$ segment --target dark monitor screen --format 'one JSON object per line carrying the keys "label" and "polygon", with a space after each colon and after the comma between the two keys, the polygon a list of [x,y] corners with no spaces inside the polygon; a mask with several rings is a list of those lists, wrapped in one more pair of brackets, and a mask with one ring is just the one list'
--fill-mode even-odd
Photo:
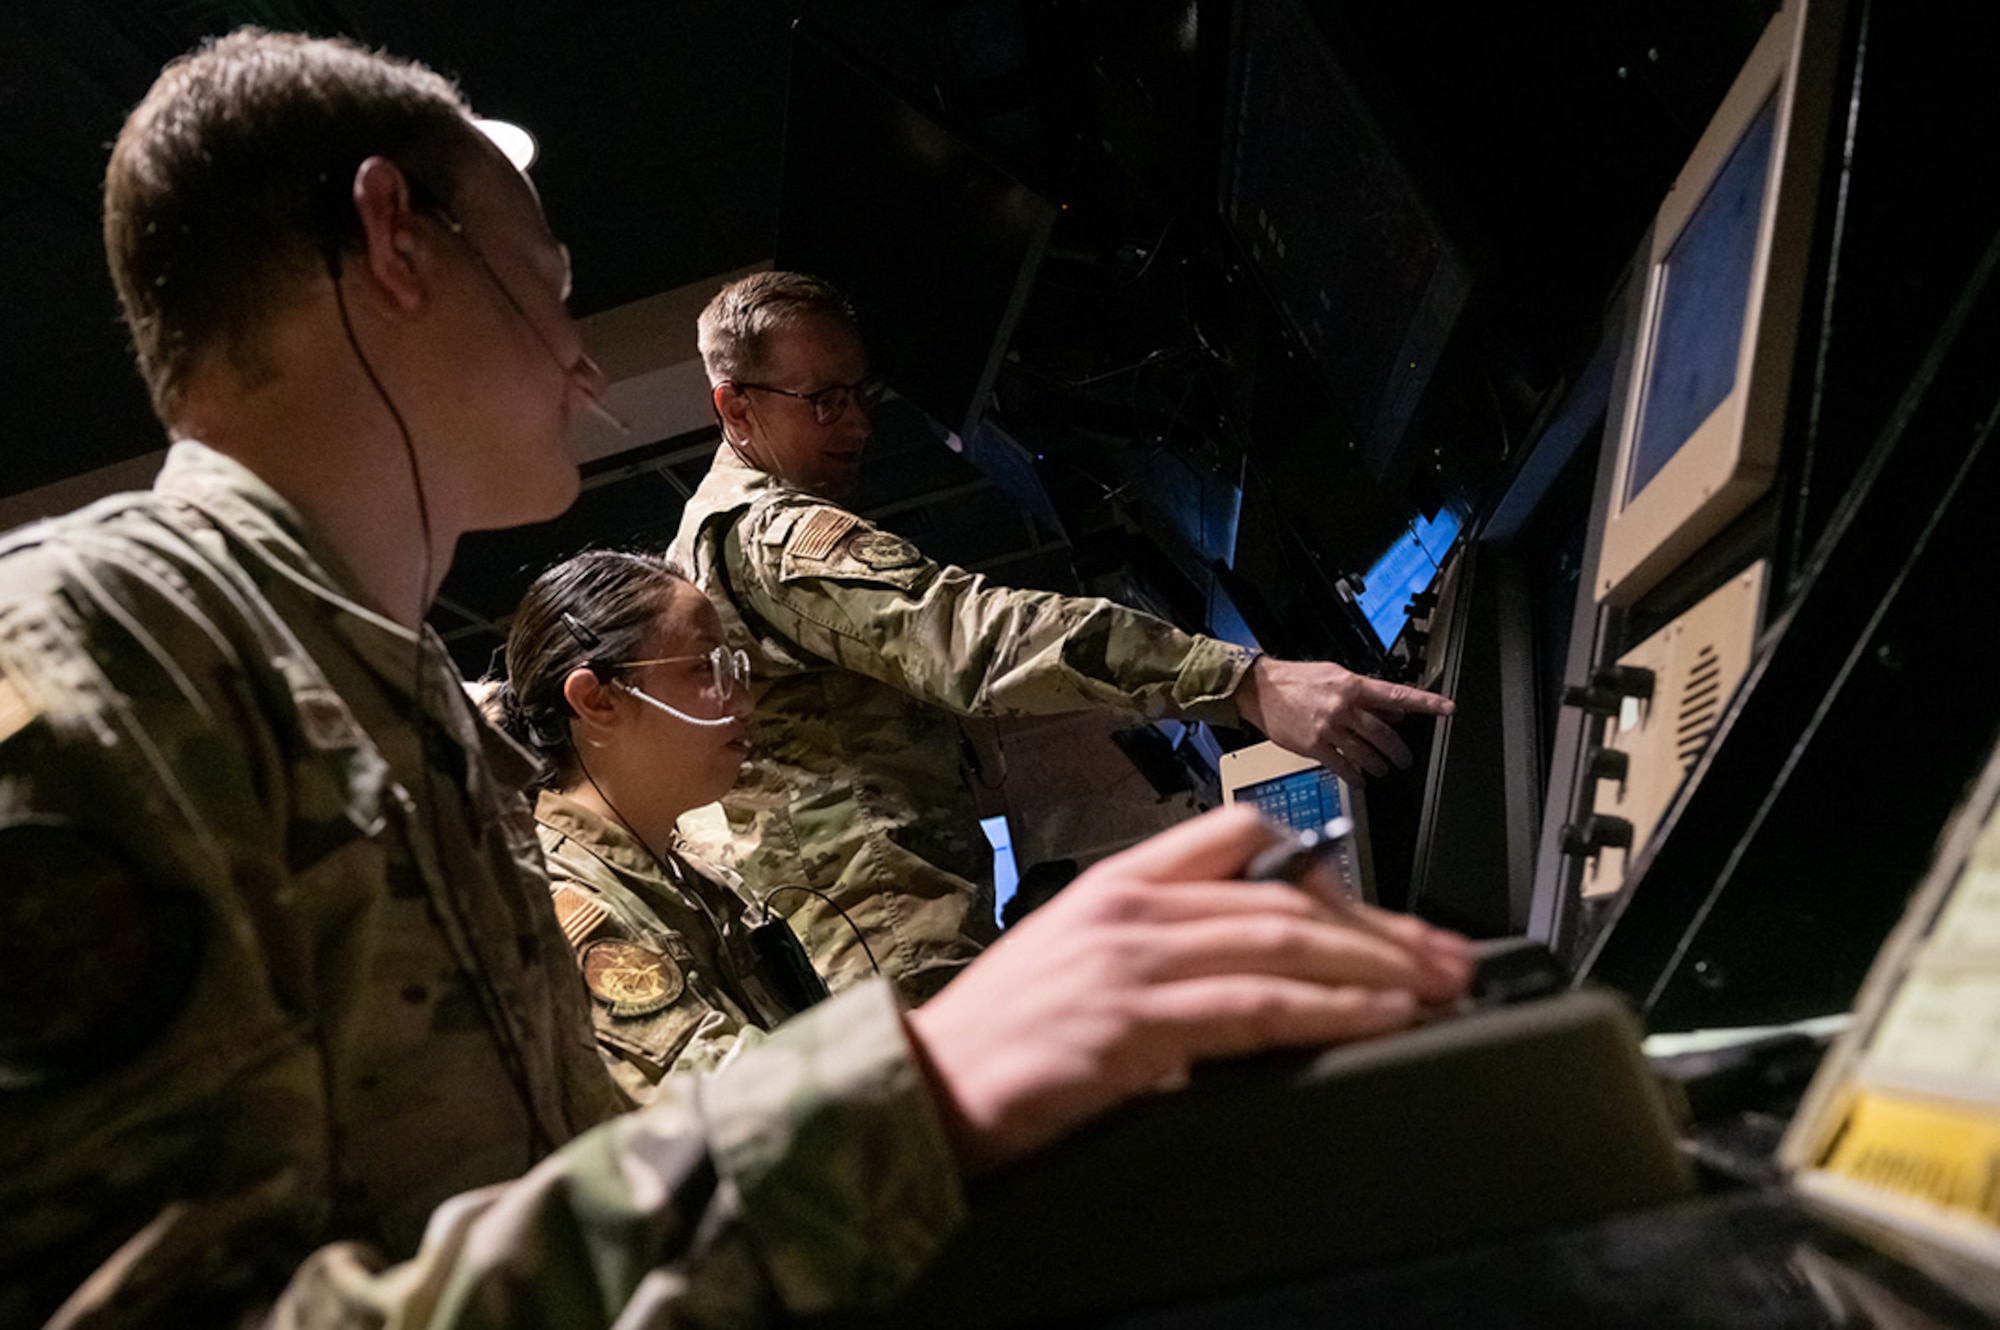
{"label": "dark monitor screen", "polygon": [[1768,99],[1749,125],[1661,263],[1649,372],[1627,475],[1626,501],[1639,494],[1735,388],[1774,140],[1777,107]]}
{"label": "dark monitor screen", "polygon": [[1378,477],[1389,473],[1473,288],[1471,270],[1429,207],[1334,53],[1311,6],[1292,0],[1237,4],[1220,204],[1224,220],[1358,435],[1361,458]]}
{"label": "dark monitor screen", "polygon": [[803,23],[795,30],[787,106],[776,261],[780,267],[819,275],[840,287],[858,311],[874,367],[895,389],[946,427],[966,436],[982,412],[1056,214],[1057,207]]}

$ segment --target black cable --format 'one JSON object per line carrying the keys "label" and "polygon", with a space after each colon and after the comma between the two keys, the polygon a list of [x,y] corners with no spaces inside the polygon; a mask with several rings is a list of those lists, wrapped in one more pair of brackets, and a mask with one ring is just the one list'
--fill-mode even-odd
{"label": "black cable", "polygon": [[[644,849],[659,869],[664,880],[672,881],[708,920],[719,942],[724,932],[722,925],[708,906],[697,894],[688,890],[679,873],[669,869],[664,860],[634,828],[608,797],[589,771],[580,751],[572,745],[579,771],[618,824]],[[601,862],[607,862],[586,844],[584,848]]]}
{"label": "black cable", "polygon": [[845,911],[826,893],[817,889],[801,885],[794,884],[776,887],[767,892],[757,903],[765,912],[767,919],[777,917],[769,903],[776,896],[789,891],[803,892],[821,899],[843,919],[855,935],[874,973],[879,976],[881,971],[864,934]]}
{"label": "black cable", "polygon": [[[395,424],[406,459],[414,493],[422,546],[419,567],[422,596],[429,598],[433,568],[433,535],[429,507],[414,441],[406,421],[360,345],[344,298],[339,248],[330,237],[322,250],[344,336],[369,384]],[[471,930],[452,896],[448,880],[433,898],[453,929],[464,941],[467,977],[482,994],[498,1039],[506,1070],[523,1100],[523,1106],[538,1157],[550,1152],[555,1145],[542,1130],[537,1102],[521,1049],[506,1016],[506,1009],[471,944]],[[416,757],[419,765],[419,797],[435,844],[441,852],[443,844],[430,760],[424,738],[426,721],[422,699],[425,656],[422,614],[414,631],[411,673],[411,724],[417,743]],[[441,858],[437,866],[441,877],[445,869]]]}

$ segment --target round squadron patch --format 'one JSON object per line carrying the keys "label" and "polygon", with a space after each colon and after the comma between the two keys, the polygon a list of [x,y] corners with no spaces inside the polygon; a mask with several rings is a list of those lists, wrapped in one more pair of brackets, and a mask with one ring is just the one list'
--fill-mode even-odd
{"label": "round squadron patch", "polygon": [[874,569],[883,570],[905,567],[919,563],[923,556],[910,542],[887,532],[868,531],[854,535],[849,545],[850,552],[856,559]]}
{"label": "round squadron patch", "polygon": [[596,999],[605,1003],[613,1016],[630,1017],[650,1015],[667,1007],[683,992],[685,979],[674,960],[653,950],[622,939],[602,939],[582,947],[579,956],[587,988]]}

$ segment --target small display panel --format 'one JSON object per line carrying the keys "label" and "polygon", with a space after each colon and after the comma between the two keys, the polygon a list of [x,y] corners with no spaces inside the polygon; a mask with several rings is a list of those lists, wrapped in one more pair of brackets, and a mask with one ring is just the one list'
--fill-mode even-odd
{"label": "small display panel", "polygon": [[1225,803],[1251,805],[1267,820],[1296,831],[1316,831],[1337,818],[1348,818],[1353,828],[1340,844],[1339,861],[1350,890],[1362,900],[1375,901],[1372,861],[1367,835],[1365,798],[1360,792],[1347,789],[1332,771],[1267,741],[1218,755],[1217,770]]}
{"label": "small display panel", "polygon": [[1393,647],[1409,620],[1410,599],[1430,588],[1464,523],[1464,514],[1456,505],[1447,504],[1434,517],[1418,517],[1366,574],[1366,587],[1357,601],[1384,651]]}
{"label": "small display panel", "polygon": [[1314,767],[1288,775],[1237,788],[1233,793],[1234,802],[1251,804],[1270,820],[1300,831],[1319,828],[1333,819],[1344,815],[1338,778],[1326,768]]}
{"label": "small display panel", "polygon": [[1749,125],[1661,263],[1655,305],[1657,321],[1643,403],[1627,476],[1627,501],[1641,492],[1735,388],[1775,136],[1777,106],[1767,99]]}

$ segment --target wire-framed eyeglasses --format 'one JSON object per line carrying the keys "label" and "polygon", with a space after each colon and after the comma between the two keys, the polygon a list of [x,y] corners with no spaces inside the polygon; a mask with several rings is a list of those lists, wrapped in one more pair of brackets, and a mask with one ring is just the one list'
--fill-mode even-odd
{"label": "wire-framed eyeglasses", "polygon": [[731,386],[741,390],[752,390],[787,396],[810,404],[815,422],[821,426],[831,425],[839,421],[856,400],[871,412],[885,396],[886,386],[880,377],[872,374],[852,384],[836,384],[808,393],[765,384],[743,381],[731,381]]}
{"label": "wire-framed eyeglasses", "polygon": [[688,664],[705,661],[709,664],[712,674],[712,682],[716,697],[727,700],[739,690],[747,688],[751,679],[750,661],[745,651],[718,646],[705,653],[621,661],[592,661],[596,668],[609,671],[629,671],[657,665]]}

